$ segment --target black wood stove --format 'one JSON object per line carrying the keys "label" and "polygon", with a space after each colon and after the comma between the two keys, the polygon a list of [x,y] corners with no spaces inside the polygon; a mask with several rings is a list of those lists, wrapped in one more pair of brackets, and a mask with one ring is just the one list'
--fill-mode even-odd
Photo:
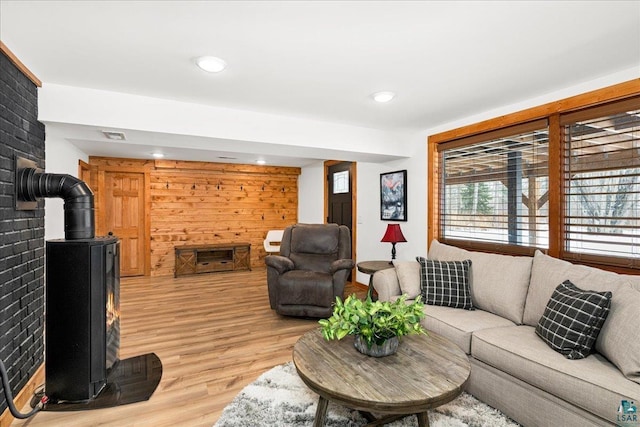
{"label": "black wood stove", "polygon": [[120,336],[120,303],[119,242],[116,236],[95,237],[93,194],[84,182],[68,175],[42,173],[25,159],[16,161],[16,207],[23,209],[34,209],[33,203],[42,197],[62,197],[65,201],[65,239],[47,241],[46,246],[45,333],[45,393],[49,399],[43,410],[78,410],[108,407],[148,400],[158,386],[162,373],[162,365],[158,357],[152,353],[123,360],[119,360]]}

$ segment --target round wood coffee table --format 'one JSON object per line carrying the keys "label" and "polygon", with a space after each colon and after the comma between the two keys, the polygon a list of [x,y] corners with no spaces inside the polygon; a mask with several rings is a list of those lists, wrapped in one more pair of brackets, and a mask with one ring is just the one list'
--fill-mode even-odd
{"label": "round wood coffee table", "polygon": [[[428,336],[416,335],[402,337],[397,353],[390,356],[379,358],[370,357],[360,353],[353,347],[354,337],[349,336],[339,341],[325,341],[319,330],[313,330],[302,336],[295,345],[293,351],[293,360],[299,375],[306,385],[320,396],[313,427],[324,426],[328,400],[363,412],[370,422],[369,426],[382,425],[415,413],[420,427],[427,427],[429,423],[427,415],[428,410],[453,400],[462,393],[470,374],[470,363],[465,353],[451,341],[432,332]],[[385,413],[384,418],[376,419],[369,412]]]}

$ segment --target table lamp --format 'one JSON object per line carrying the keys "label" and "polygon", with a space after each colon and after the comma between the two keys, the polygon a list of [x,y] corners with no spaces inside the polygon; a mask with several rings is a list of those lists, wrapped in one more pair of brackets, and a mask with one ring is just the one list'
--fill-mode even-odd
{"label": "table lamp", "polygon": [[392,243],[392,253],[391,251],[392,258],[389,264],[392,264],[396,256],[396,251],[395,244],[399,242],[405,242],[407,241],[402,232],[399,224],[388,224],[386,231],[381,241],[382,242],[388,242]]}

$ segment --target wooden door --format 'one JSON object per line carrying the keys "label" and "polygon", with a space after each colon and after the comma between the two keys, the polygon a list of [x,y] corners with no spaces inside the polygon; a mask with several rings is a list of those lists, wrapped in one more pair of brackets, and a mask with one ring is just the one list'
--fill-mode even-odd
{"label": "wooden door", "polygon": [[144,173],[105,172],[105,212],[106,230],[119,238],[121,251],[120,266],[120,276],[133,276],[144,275],[144,257],[145,243],[144,210]]}
{"label": "wooden door", "polygon": [[328,181],[328,202],[327,223],[335,223],[339,225],[346,225],[352,232],[352,182],[350,170],[352,164],[348,162],[340,162],[329,167],[327,179]]}
{"label": "wooden door", "polygon": [[[355,260],[355,224],[354,220],[355,210],[355,206],[354,202],[355,198],[355,181],[354,176],[355,168],[355,164],[350,162],[327,162],[326,167],[327,176],[326,179],[327,184],[326,193],[327,223],[335,223],[339,225],[344,225],[349,228],[352,242],[351,247],[351,256]],[[349,275],[348,280],[351,282],[354,270]]]}

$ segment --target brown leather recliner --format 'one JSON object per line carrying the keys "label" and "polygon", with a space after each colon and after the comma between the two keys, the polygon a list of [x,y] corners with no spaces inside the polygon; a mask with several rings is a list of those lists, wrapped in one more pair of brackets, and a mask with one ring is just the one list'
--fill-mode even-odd
{"label": "brown leather recliner", "polygon": [[268,290],[271,308],[281,315],[322,318],[331,316],[336,296],[343,297],[344,287],[350,271],[355,266],[351,256],[351,239],[348,227],[335,224],[295,224],[285,229],[280,248],[280,255],[270,255],[266,257]]}

